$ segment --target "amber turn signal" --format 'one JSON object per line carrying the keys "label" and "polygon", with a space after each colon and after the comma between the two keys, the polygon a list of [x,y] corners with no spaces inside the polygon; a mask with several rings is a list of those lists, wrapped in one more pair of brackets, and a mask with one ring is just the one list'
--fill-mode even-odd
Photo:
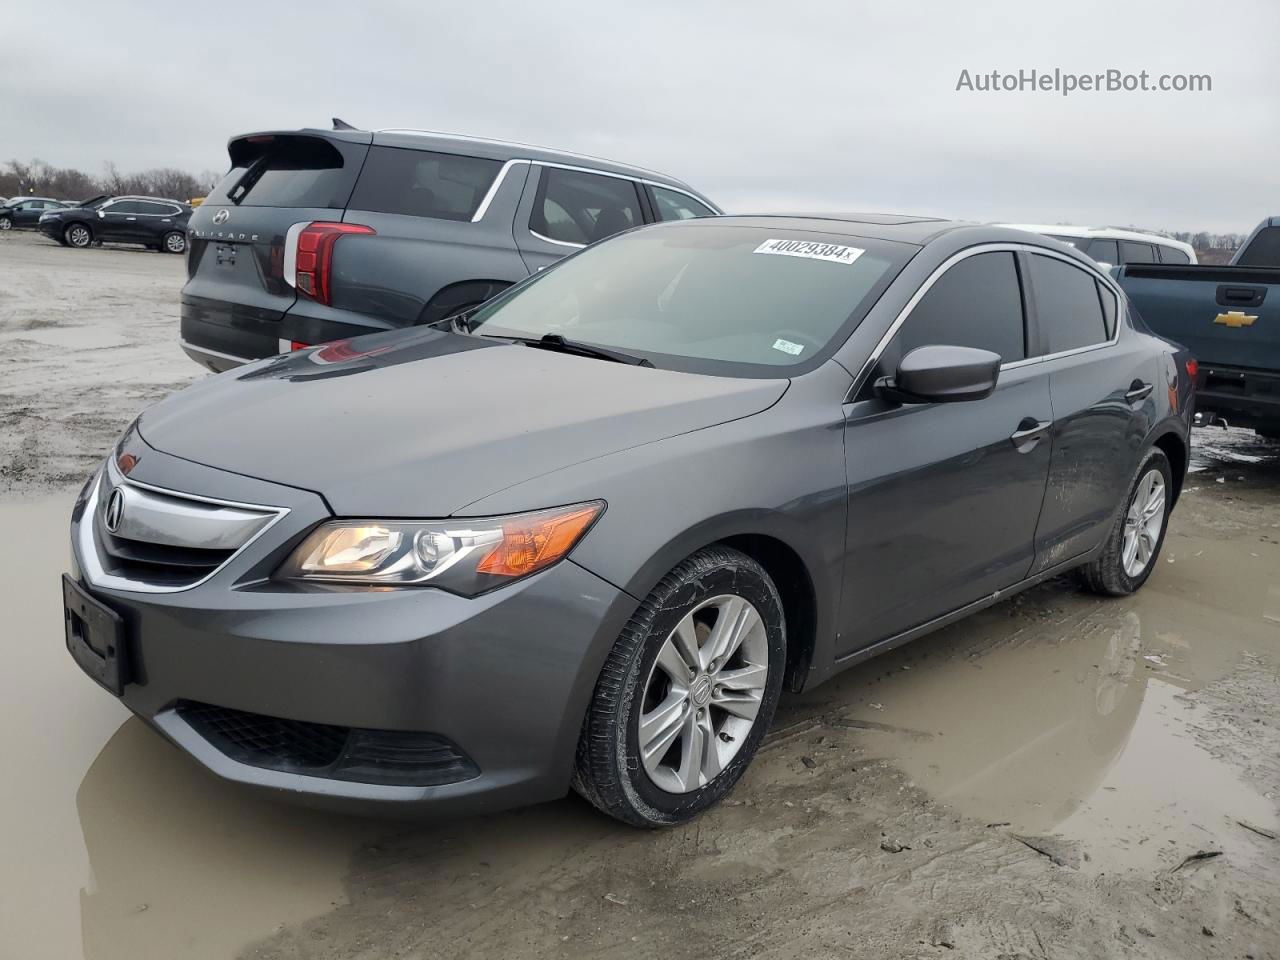
{"label": "amber turn signal", "polygon": [[604,504],[592,503],[561,510],[554,510],[518,516],[504,522],[502,529],[502,540],[485,555],[476,568],[477,573],[514,577],[526,576],[554,563],[566,555],[601,513]]}

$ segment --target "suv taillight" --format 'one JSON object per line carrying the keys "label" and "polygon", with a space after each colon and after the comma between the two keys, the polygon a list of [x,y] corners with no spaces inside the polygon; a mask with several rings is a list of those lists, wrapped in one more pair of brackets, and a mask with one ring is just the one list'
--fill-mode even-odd
{"label": "suv taillight", "polygon": [[327,305],[331,303],[331,279],[333,248],[340,237],[350,234],[373,235],[376,231],[365,225],[328,222],[312,222],[303,227],[296,237],[295,276],[295,286],[299,291],[315,301]]}

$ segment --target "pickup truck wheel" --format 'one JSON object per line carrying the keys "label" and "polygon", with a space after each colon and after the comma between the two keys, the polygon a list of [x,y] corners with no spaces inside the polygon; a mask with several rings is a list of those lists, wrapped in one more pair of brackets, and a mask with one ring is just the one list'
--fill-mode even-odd
{"label": "pickup truck wheel", "polygon": [[93,233],[87,225],[80,223],[74,223],[67,226],[63,232],[63,236],[69,246],[77,248],[87,248],[93,241]]}
{"label": "pickup truck wheel", "polygon": [[1159,448],[1152,448],[1144,458],[1129,489],[1126,501],[1109,532],[1101,554],[1082,569],[1082,579],[1088,588],[1103,595],[1122,596],[1131,594],[1143,585],[1154,569],[1165,535],[1173,488],[1171,469],[1166,455]]}
{"label": "pickup truck wheel", "polygon": [[165,252],[173,254],[181,254],[185,252],[186,246],[186,239],[185,234],[180,231],[171,231],[165,234],[162,243],[162,247],[158,248]]}
{"label": "pickup truck wheel", "polygon": [[579,739],[573,788],[600,810],[630,825],[652,828],[684,822],[721,799],[740,779],[770,725],[780,692],[785,663],[785,624],[780,594],[764,569],[748,556],[730,548],[710,546],[687,559],[666,575],[635,613],[616,642],[602,670]]}

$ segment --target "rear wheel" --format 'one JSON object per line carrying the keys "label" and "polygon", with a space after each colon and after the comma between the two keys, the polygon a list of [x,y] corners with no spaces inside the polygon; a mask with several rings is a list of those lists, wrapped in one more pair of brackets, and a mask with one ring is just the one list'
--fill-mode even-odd
{"label": "rear wheel", "polygon": [[1129,595],[1140,588],[1152,572],[1165,536],[1173,489],[1171,469],[1166,455],[1159,448],[1152,448],[1144,459],[1130,488],[1124,508],[1113,525],[1101,554],[1082,569],[1082,577],[1086,586],[1095,592],[1115,596]]}
{"label": "rear wheel", "polygon": [[93,234],[87,225],[80,223],[74,223],[67,226],[62,234],[68,245],[77,248],[87,248],[93,241]]}
{"label": "rear wheel", "polygon": [[180,231],[171,231],[166,233],[163,239],[161,249],[165,252],[173,254],[181,254],[185,252],[186,246],[186,237],[184,233]]}
{"label": "rear wheel", "polygon": [[686,821],[722,798],[741,777],[770,725],[780,691],[785,662],[785,626],[779,593],[763,567],[742,553],[723,547],[709,547],[684,561],[666,576],[642,604],[622,632],[601,673],[579,742],[573,787],[603,812],[635,826],[656,827]]}

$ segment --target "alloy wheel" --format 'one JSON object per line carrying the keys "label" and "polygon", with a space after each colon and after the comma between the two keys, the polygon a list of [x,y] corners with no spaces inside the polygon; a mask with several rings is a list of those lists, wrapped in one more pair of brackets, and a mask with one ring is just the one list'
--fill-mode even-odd
{"label": "alloy wheel", "polygon": [[12,229],[12,223],[9,217],[0,218],[0,231],[6,231]]}
{"label": "alloy wheel", "polygon": [[165,247],[170,253],[179,254],[184,252],[186,243],[185,238],[181,233],[174,232],[167,235],[165,239]]}
{"label": "alloy wheel", "polygon": [[723,594],[704,601],[687,614],[664,641],[645,684],[638,729],[638,745],[644,769],[656,787],[671,793],[687,793],[706,786],[733,760],[748,737],[758,715],[768,679],[769,650],[765,623],[754,606],[742,597]]}
{"label": "alloy wheel", "polygon": [[1150,563],[1160,539],[1165,519],[1165,507],[1166,493],[1164,480],[1159,470],[1151,469],[1138,482],[1125,519],[1121,559],[1124,571],[1130,578],[1137,578]]}
{"label": "alloy wheel", "polygon": [[90,244],[91,236],[87,228],[80,225],[75,225],[69,230],[67,235],[70,243],[76,247],[86,247]]}

